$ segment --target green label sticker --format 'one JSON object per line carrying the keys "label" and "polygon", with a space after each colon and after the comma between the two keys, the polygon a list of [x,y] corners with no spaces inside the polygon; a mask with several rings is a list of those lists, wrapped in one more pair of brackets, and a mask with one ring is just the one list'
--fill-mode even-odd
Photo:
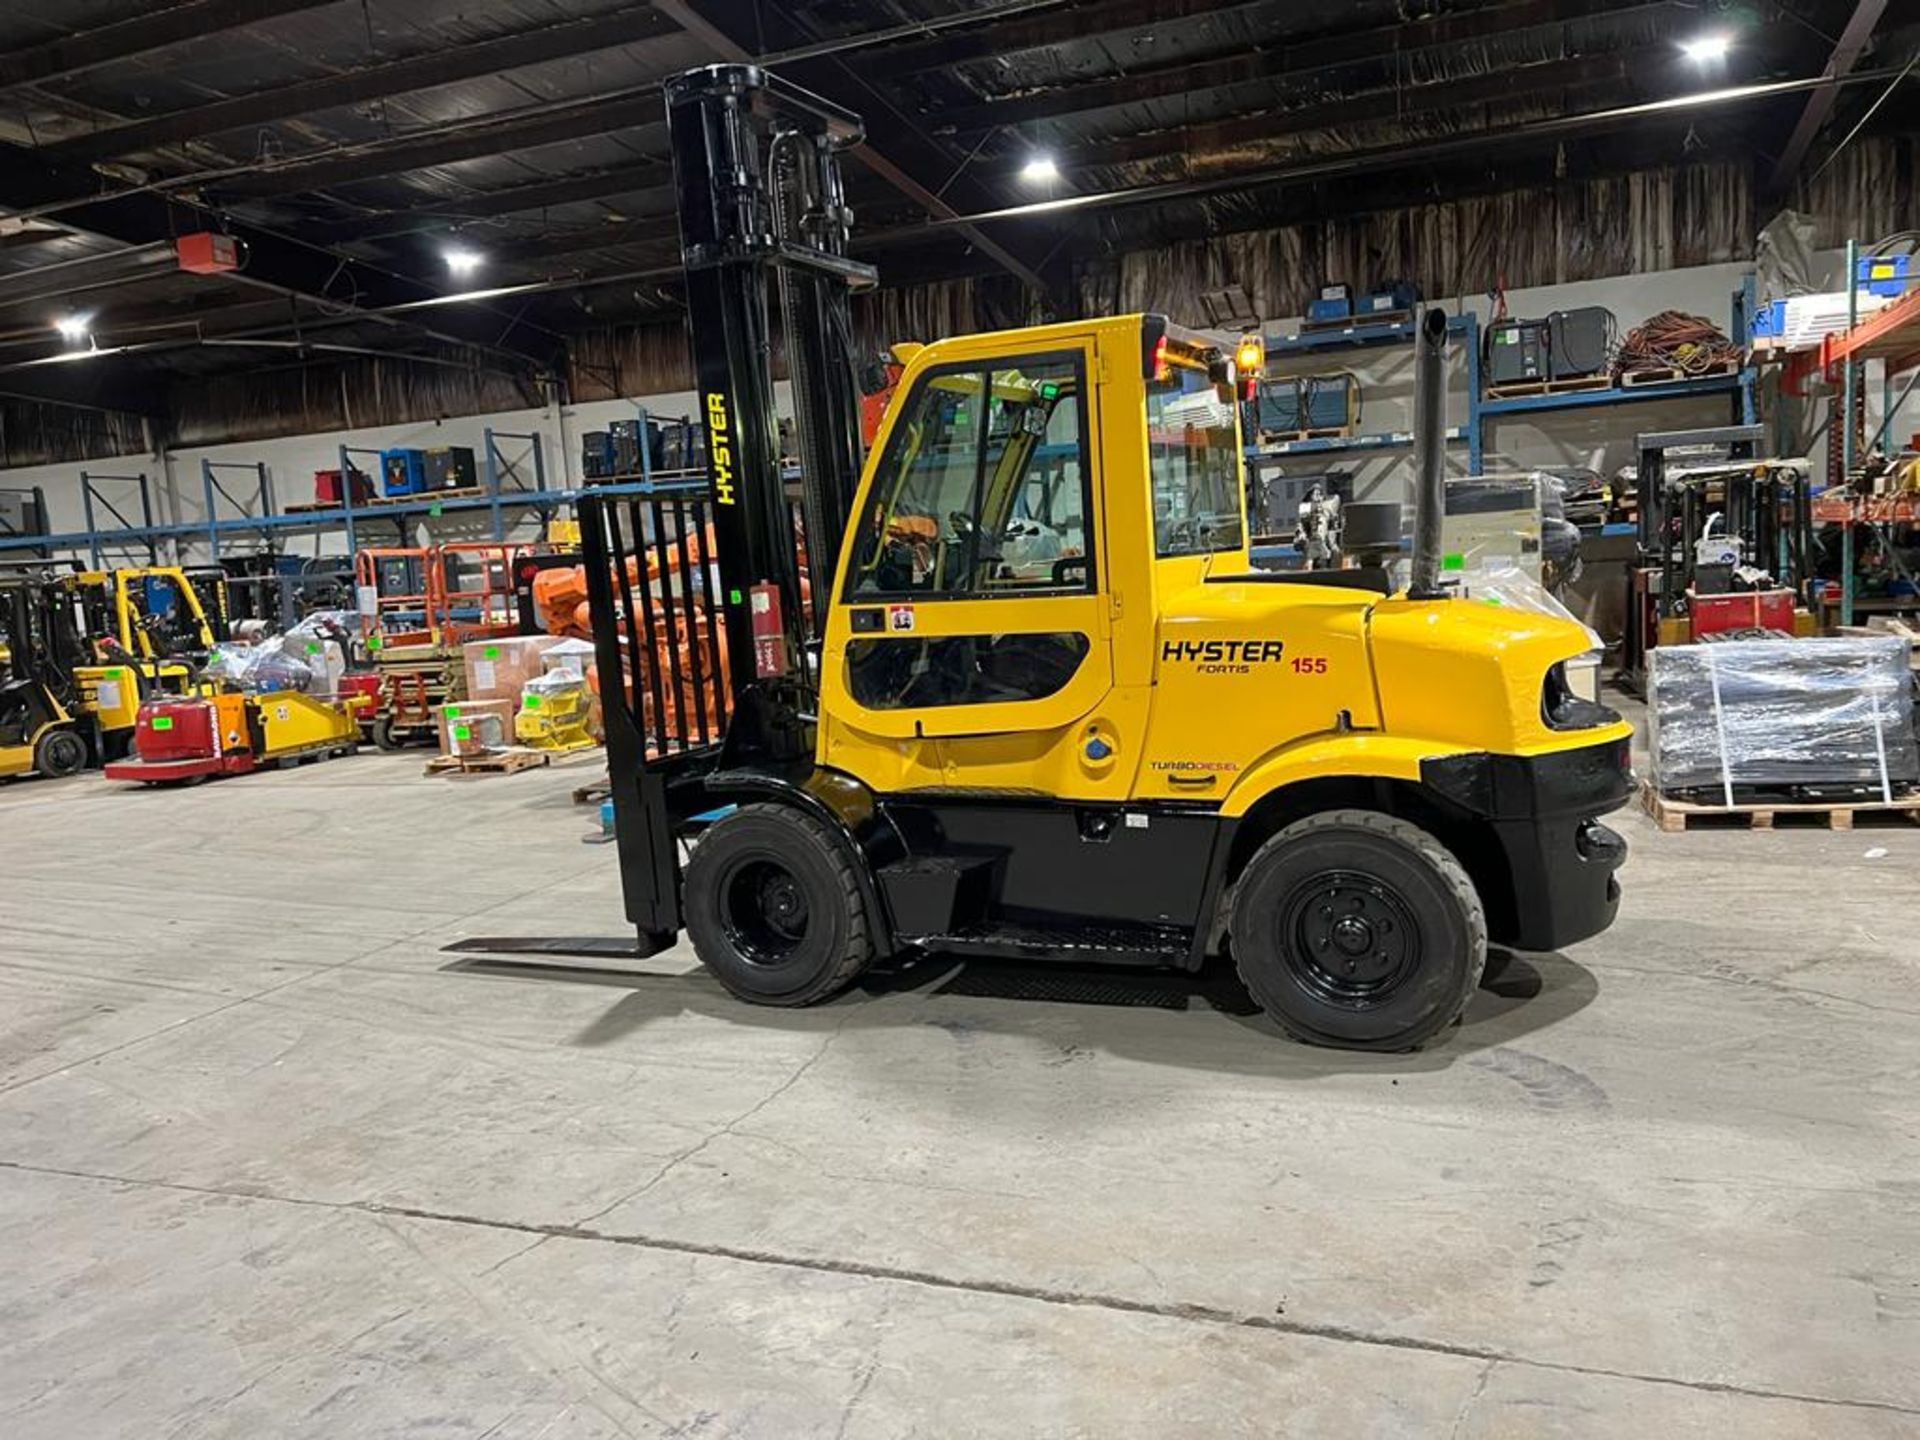
{"label": "green label sticker", "polygon": [[460,724],[452,727],[452,736],[456,741],[465,742],[471,740],[471,726]]}
{"label": "green label sticker", "polygon": [[374,634],[367,637],[367,646],[370,651],[376,651],[382,648],[384,642],[381,636]]}
{"label": "green label sticker", "polygon": [[499,659],[500,651],[498,646],[489,645],[484,648],[483,653],[484,658],[491,660]]}
{"label": "green label sticker", "polygon": [[737,605],[742,603],[743,599],[742,592],[737,588],[732,588],[729,592],[730,603]]}
{"label": "green label sticker", "polygon": [[537,710],[541,708],[541,698],[537,695],[529,694],[523,696],[523,708],[530,710]]}
{"label": "green label sticker", "polygon": [[429,506],[428,512],[429,517],[440,517],[443,513],[443,506],[437,502]]}
{"label": "green label sticker", "polygon": [[118,667],[107,669],[105,674],[108,679],[118,681],[123,678],[123,671]]}
{"label": "green label sticker", "polygon": [[320,643],[309,641],[306,646],[307,653],[314,654],[321,653],[322,647]]}
{"label": "green label sticker", "polygon": [[1461,553],[1455,553],[1442,556],[1442,569],[1448,571],[1459,571],[1465,569],[1465,556]]}
{"label": "green label sticker", "polygon": [[445,707],[445,715],[450,720],[457,718],[460,713],[459,706],[450,704]]}
{"label": "green label sticker", "polygon": [[151,719],[150,728],[155,731],[170,731],[174,726],[174,720],[169,716],[156,716]]}

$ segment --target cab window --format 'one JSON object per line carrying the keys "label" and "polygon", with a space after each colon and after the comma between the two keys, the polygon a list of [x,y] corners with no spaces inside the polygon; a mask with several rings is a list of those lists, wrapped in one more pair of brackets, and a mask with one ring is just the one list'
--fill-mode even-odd
{"label": "cab window", "polygon": [[1149,383],[1147,402],[1149,464],[1157,554],[1160,558],[1236,550],[1243,544],[1241,457],[1232,384],[1211,379],[1205,370],[1176,363],[1164,378]]}
{"label": "cab window", "polygon": [[926,599],[1085,592],[1094,583],[1086,520],[1090,509],[1085,392],[1080,356],[1075,352],[944,367],[922,375],[903,409],[875,473],[848,582],[848,598],[903,597]]}

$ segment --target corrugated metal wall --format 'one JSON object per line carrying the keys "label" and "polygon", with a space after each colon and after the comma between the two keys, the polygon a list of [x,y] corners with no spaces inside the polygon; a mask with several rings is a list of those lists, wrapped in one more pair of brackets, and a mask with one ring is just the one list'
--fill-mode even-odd
{"label": "corrugated metal wall", "polygon": [[685,322],[676,320],[664,324],[603,328],[572,337],[569,343],[570,361],[568,383],[570,398],[582,402],[690,391],[694,385]]}
{"label": "corrugated metal wall", "polygon": [[261,439],[293,434],[386,425],[538,406],[544,401],[533,382],[472,363],[439,365],[368,357],[341,361],[315,361],[299,367],[177,380],[170,388],[168,406],[172,419],[172,444],[183,446]]}
{"label": "corrugated metal wall", "polygon": [[[1024,286],[1010,276],[990,276],[884,289],[854,297],[853,311],[856,342],[864,351],[876,352],[897,340],[912,339],[924,342],[986,328],[1005,328],[1029,323],[1034,317]],[[693,389],[692,363],[684,322],[605,328],[574,337],[570,345],[569,394],[576,403],[674,393]],[[775,375],[783,379],[786,370],[776,334]]]}
{"label": "corrugated metal wall", "polygon": [[143,453],[147,448],[143,422],[138,415],[90,411],[76,408],[0,399],[0,468],[15,467]]}
{"label": "corrugated metal wall", "polygon": [[[1410,278],[1430,297],[1482,293],[1502,278],[1511,289],[1749,259],[1760,224],[1749,164],[1708,163],[1502,193],[1309,225],[1281,226],[1137,250],[1081,267],[1079,301],[1088,314],[1162,309],[1183,323],[1202,323],[1199,294],[1230,284],[1243,285],[1264,317],[1299,316],[1324,283],[1344,280],[1362,289]],[[1912,186],[1916,141],[1902,136],[1856,140],[1795,202],[1819,217],[1819,244],[1833,247],[1853,236],[1867,241],[1920,223]]]}

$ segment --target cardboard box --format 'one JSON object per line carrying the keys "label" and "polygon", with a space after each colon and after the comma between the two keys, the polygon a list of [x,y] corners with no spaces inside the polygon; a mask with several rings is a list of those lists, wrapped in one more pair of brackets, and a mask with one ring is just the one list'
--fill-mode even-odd
{"label": "cardboard box", "polygon": [[504,748],[513,743],[516,702],[496,699],[450,702],[436,711],[441,753],[446,755],[473,756]]}
{"label": "cardboard box", "polygon": [[467,642],[463,647],[467,700],[509,700],[516,708],[526,681],[544,673],[543,654],[561,643],[559,636],[540,635],[536,636],[505,636]]}

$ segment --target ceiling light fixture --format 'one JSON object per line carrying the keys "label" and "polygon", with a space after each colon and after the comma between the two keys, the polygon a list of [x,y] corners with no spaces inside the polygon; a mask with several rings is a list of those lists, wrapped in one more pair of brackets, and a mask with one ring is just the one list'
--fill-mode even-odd
{"label": "ceiling light fixture", "polygon": [[89,338],[91,331],[91,315],[77,313],[69,313],[55,320],[55,327],[64,341],[70,345],[81,344]]}
{"label": "ceiling light fixture", "polygon": [[443,258],[449,270],[454,276],[463,278],[472,274],[483,264],[483,258],[478,252],[459,246],[451,246],[443,251]]}
{"label": "ceiling light fixture", "polygon": [[1041,152],[1029,157],[1020,172],[1020,179],[1029,184],[1044,184],[1053,182],[1059,178],[1059,171],[1056,161],[1051,155]]}
{"label": "ceiling light fixture", "polygon": [[1716,32],[1700,36],[1681,45],[1683,54],[1696,65],[1704,66],[1725,60],[1731,45],[1731,38],[1726,32]]}

